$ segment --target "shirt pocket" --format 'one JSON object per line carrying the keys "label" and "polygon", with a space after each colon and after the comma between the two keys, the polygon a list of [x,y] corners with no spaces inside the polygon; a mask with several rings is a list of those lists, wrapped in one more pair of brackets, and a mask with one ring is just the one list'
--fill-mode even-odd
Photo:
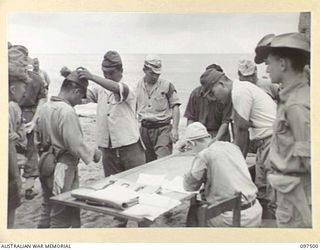
{"label": "shirt pocket", "polygon": [[163,111],[167,109],[168,105],[168,101],[166,97],[165,93],[163,93],[158,95],[154,98],[153,103],[154,109],[157,111]]}

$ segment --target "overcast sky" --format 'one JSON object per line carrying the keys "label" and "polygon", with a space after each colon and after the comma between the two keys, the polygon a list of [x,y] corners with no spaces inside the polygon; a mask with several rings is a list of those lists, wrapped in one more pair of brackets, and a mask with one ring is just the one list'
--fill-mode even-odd
{"label": "overcast sky", "polygon": [[122,53],[252,53],[256,44],[265,34],[272,33],[277,34],[291,32],[297,32],[298,26],[299,13],[240,13],[174,14],[134,13],[87,12],[32,12],[26,13],[16,12],[8,14],[8,40],[13,44],[23,44],[34,53],[97,53],[102,54],[107,50],[116,50]]}

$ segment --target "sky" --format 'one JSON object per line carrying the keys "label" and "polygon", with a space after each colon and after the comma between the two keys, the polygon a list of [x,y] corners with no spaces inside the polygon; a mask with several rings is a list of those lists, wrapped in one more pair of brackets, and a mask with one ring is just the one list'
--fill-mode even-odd
{"label": "sky", "polygon": [[122,53],[252,53],[258,41],[265,35],[271,33],[278,34],[290,32],[297,32],[298,27],[299,13],[199,13],[181,14],[168,13],[162,14],[156,13],[84,12],[13,12],[8,14],[7,21],[7,40],[14,44],[23,44],[31,51],[38,54],[57,53],[75,53],[102,54],[107,50],[116,50]]}

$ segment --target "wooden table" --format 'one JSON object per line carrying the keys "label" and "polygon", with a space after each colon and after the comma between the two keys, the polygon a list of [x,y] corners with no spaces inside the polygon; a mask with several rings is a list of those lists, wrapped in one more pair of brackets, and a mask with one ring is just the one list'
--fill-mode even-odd
{"label": "wooden table", "polygon": [[[191,167],[194,156],[194,154],[186,153],[177,153],[143,165],[134,168],[120,173],[115,175],[116,178],[126,180],[130,182],[136,182],[140,174],[165,175],[167,180],[171,180],[178,176],[183,176]],[[78,200],[71,196],[71,192],[66,192],[51,198],[51,201],[58,204],[80,208],[89,210],[101,213],[112,216],[121,217],[127,219],[132,220],[137,222],[139,227],[143,227],[150,226],[152,222],[143,217],[135,216],[131,216],[123,213],[119,210],[114,208],[101,206],[90,205],[85,203],[84,201]],[[184,201],[191,200],[195,198],[195,194],[183,193],[173,191],[163,194],[166,196],[180,201]],[[108,184],[111,177],[107,177],[93,184]],[[252,167],[253,161],[253,156],[248,156],[247,160],[249,168]]]}

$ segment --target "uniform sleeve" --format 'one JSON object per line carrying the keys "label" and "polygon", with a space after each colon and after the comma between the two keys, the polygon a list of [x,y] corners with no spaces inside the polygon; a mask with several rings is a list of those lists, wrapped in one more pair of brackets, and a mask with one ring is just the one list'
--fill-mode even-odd
{"label": "uniform sleeve", "polygon": [[297,157],[301,157],[303,163],[306,168],[310,171],[310,114],[310,110],[305,107],[301,105],[292,105],[286,110],[286,115],[288,120],[289,126],[291,129],[295,140],[293,148],[293,156]]}
{"label": "uniform sleeve", "polygon": [[253,103],[253,98],[249,90],[248,90],[244,88],[238,88],[236,92],[234,90],[232,93],[232,102],[233,108],[237,113],[237,114],[245,120],[249,122],[250,118],[251,111]]}
{"label": "uniform sleeve", "polygon": [[126,101],[129,102],[133,100],[135,100],[135,95],[134,91],[130,88],[129,87],[127,84],[123,83],[119,83],[119,91],[120,95],[120,99],[119,103],[120,102]]}
{"label": "uniform sleeve", "polygon": [[79,157],[87,164],[91,162],[93,158],[92,154],[85,144],[83,138],[83,136],[78,117],[77,116],[75,112],[69,112],[65,114],[64,114],[61,120],[60,119],[59,127],[64,143],[70,152],[71,152],[78,157]]}
{"label": "uniform sleeve", "polygon": [[177,94],[177,92],[173,84],[171,83],[169,83],[169,87],[168,91],[167,96],[169,103],[170,108],[172,108],[176,105],[181,105],[181,103]]}
{"label": "uniform sleeve", "polygon": [[17,124],[17,115],[13,106],[12,104],[11,106],[9,102],[9,141],[15,141],[19,136],[15,130],[15,124]]}
{"label": "uniform sleeve", "polygon": [[224,106],[222,114],[222,124],[225,123],[229,123],[231,118],[232,112],[232,104],[231,100]]}
{"label": "uniform sleeve", "polygon": [[45,80],[47,82],[47,86],[51,85],[50,84],[50,79],[48,74],[46,73],[48,72],[44,72]]}
{"label": "uniform sleeve", "polygon": [[189,97],[188,104],[187,104],[184,116],[185,117],[190,120],[197,121],[198,121],[198,117],[199,111],[198,113],[196,109],[197,105],[196,100],[194,93],[195,92],[192,92]]}
{"label": "uniform sleeve", "polygon": [[43,80],[42,80],[40,76],[37,76],[37,81],[39,81],[40,87],[39,94],[38,92],[37,100],[44,99],[42,98],[47,98],[48,91],[47,90],[45,86],[45,84]]}
{"label": "uniform sleeve", "polygon": [[191,169],[188,173],[185,174],[184,179],[184,186],[185,190],[190,191],[195,191],[199,189],[204,182],[206,178],[207,167],[205,161],[201,158],[198,156],[197,155],[193,161]]}

